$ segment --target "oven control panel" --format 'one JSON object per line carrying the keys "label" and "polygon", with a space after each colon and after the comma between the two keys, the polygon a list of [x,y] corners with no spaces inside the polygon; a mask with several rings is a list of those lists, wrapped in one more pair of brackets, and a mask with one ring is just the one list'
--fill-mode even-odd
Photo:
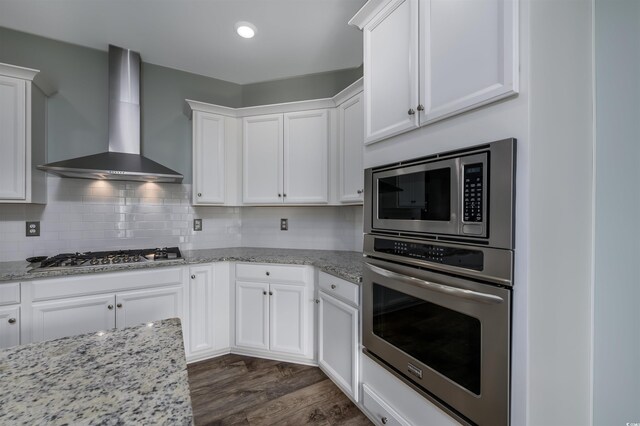
{"label": "oven control panel", "polygon": [[464,194],[463,198],[464,208],[463,214],[464,218],[464,222],[473,222],[475,223],[483,221],[483,209],[482,211],[484,193],[483,180],[483,163],[478,163],[476,164],[464,165]]}
{"label": "oven control panel", "polygon": [[481,271],[483,270],[484,257],[482,251],[469,249],[444,246],[434,244],[410,242],[399,240],[376,238],[374,244],[374,248],[375,252],[382,253],[435,263]]}

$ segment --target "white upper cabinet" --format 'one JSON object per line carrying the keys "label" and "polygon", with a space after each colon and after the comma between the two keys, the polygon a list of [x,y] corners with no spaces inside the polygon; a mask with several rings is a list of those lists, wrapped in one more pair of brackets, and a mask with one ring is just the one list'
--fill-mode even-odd
{"label": "white upper cabinet", "polygon": [[377,141],[415,128],[419,125],[415,109],[419,102],[418,69],[418,0],[394,0],[363,28],[364,40],[364,91],[365,113],[365,143]]}
{"label": "white upper cabinet", "polygon": [[328,203],[328,174],[329,128],[328,112],[326,109],[284,114],[284,186],[283,197],[285,203],[304,204],[308,203],[319,204]]}
{"label": "white upper cabinet", "polygon": [[328,202],[328,177],[329,123],[327,109],[249,117],[243,118],[243,179],[243,202],[249,204],[322,204]]}
{"label": "white upper cabinet", "polygon": [[343,203],[363,203],[364,177],[363,163],[364,121],[363,96],[361,92],[338,106],[339,122],[339,134],[338,138],[339,146],[339,186],[338,190],[339,194],[339,201]]}
{"label": "white upper cabinet", "polygon": [[364,43],[364,75],[365,143],[372,143],[518,93],[518,53],[517,0],[387,0],[370,2],[349,22],[363,29]]}
{"label": "white upper cabinet", "polygon": [[46,162],[46,97],[54,92],[40,79],[42,88],[32,83],[39,71],[0,63],[0,203],[46,203],[46,174],[35,167]]}
{"label": "white upper cabinet", "polygon": [[282,203],[283,195],[283,114],[272,114],[261,116],[243,118],[243,202],[253,204],[269,204]]}
{"label": "white upper cabinet", "polygon": [[239,130],[240,120],[235,115],[235,109],[187,100],[186,114],[192,118],[192,200],[193,205],[229,205],[234,206],[240,204],[239,189],[239,184],[241,180],[241,144],[239,138]]}
{"label": "white upper cabinet", "polygon": [[518,73],[516,0],[430,0],[420,2],[420,101],[422,105],[419,118],[422,125],[459,113],[516,93],[518,89]]}

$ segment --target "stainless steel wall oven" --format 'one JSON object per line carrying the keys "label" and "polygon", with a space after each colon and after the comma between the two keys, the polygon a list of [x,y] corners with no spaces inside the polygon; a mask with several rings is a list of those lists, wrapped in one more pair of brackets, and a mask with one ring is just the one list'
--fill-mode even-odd
{"label": "stainless steel wall oven", "polygon": [[365,176],[367,180],[364,251],[367,258],[363,276],[363,341],[367,355],[463,423],[482,425],[507,425],[509,421],[511,298],[513,279],[513,212],[515,168],[515,140],[509,139],[464,150],[367,170]]}

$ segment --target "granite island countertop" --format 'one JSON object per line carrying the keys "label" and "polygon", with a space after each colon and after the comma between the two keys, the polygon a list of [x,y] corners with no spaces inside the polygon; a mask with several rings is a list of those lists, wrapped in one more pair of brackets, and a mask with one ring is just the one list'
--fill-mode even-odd
{"label": "granite island countertop", "polygon": [[130,328],[81,335],[0,350],[0,381],[4,389],[0,394],[0,424],[45,424],[49,425],[78,424],[88,425],[153,424],[193,425],[193,418],[180,319],[175,318]]}
{"label": "granite island countertop", "polygon": [[312,265],[330,274],[354,283],[359,283],[362,279],[362,266],[364,259],[361,252],[328,250],[238,247],[234,248],[223,248],[182,251],[183,259],[131,264],[103,265],[36,270],[30,273],[30,264],[24,261],[0,262],[0,281],[17,281],[85,274],[112,272],[139,269],[219,262],[223,261]]}

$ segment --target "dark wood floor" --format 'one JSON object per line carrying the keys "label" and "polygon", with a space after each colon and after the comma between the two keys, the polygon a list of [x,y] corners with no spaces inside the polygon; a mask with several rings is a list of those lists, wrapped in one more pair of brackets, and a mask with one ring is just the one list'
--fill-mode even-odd
{"label": "dark wood floor", "polygon": [[359,410],[327,377],[319,368],[237,355],[226,355],[214,359],[188,365],[188,371],[192,403],[196,426],[209,425],[346,425],[352,426],[373,424]]}

